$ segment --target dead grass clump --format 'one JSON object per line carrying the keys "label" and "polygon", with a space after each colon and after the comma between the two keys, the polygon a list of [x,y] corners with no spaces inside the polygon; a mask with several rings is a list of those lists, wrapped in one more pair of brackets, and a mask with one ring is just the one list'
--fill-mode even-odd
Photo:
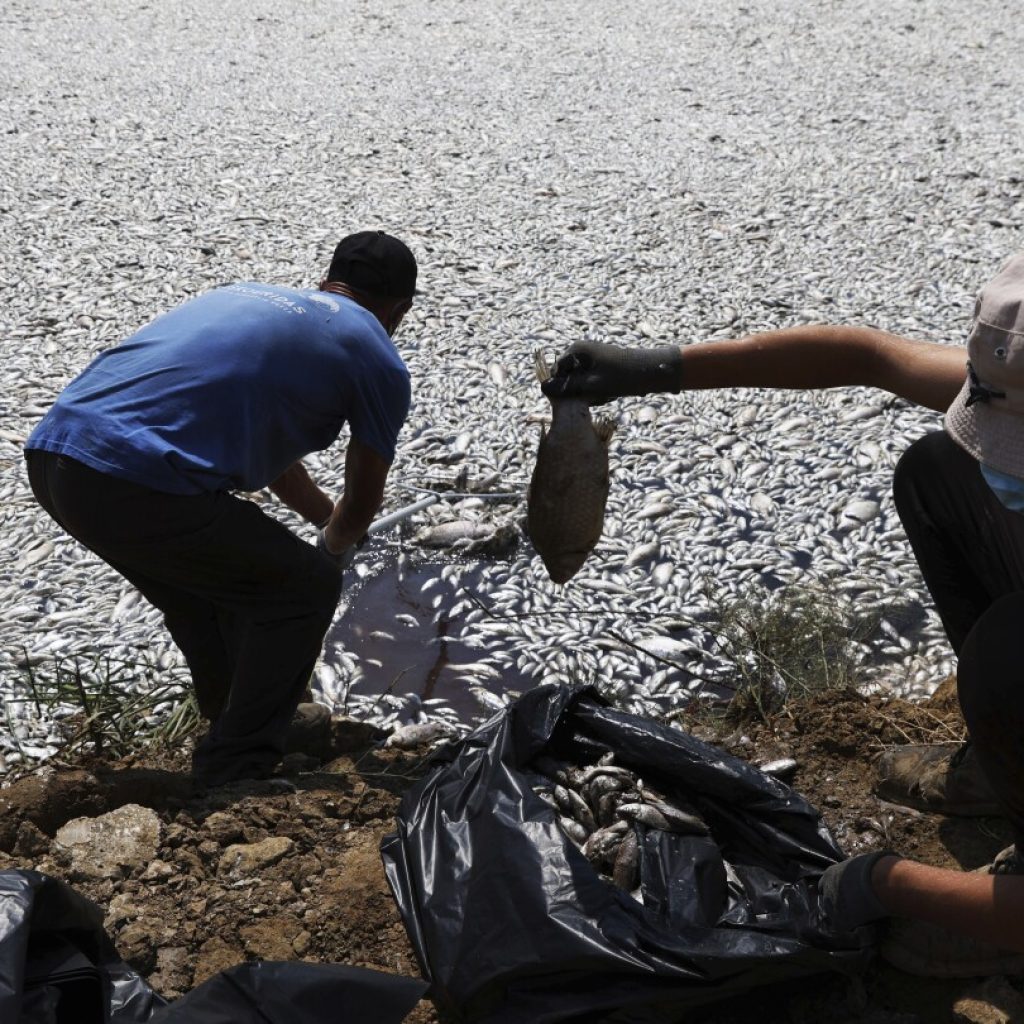
{"label": "dead grass clump", "polygon": [[773,591],[755,591],[741,599],[726,604],[707,595],[715,618],[709,629],[715,634],[718,652],[733,669],[733,678],[727,682],[737,693],[729,708],[731,718],[754,717],[763,720],[778,712],[789,701],[823,691],[855,690],[858,680],[859,655],[856,645],[871,633],[875,624],[850,614],[832,594],[821,588],[792,586]]}

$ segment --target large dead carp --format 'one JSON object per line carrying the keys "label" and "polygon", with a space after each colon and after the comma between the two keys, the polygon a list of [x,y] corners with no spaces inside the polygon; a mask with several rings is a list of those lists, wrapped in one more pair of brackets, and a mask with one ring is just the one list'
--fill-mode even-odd
{"label": "large dead carp", "polygon": [[[609,487],[608,447],[616,422],[609,420],[592,421],[588,402],[573,398],[551,399],[552,421],[550,429],[542,434],[528,494],[527,531],[552,580],[562,584],[574,576],[600,539]],[[543,382],[552,374],[542,353],[536,352],[534,356],[538,379]]]}

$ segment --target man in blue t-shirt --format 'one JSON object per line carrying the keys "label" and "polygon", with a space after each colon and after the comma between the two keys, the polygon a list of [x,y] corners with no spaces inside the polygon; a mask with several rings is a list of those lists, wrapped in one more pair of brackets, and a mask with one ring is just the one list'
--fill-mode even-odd
{"label": "man in blue t-shirt", "polygon": [[[37,500],[65,530],[116,568],[164,613],[166,624],[189,665],[200,709],[212,726],[194,754],[194,773],[207,784],[269,775],[282,756],[286,732],[314,666],[341,593],[341,571],[381,505],[387,474],[410,402],[409,375],[391,339],[412,303],[418,266],[402,241],[377,231],[353,234],[340,241],[320,290],[297,290],[254,283],[234,284],[211,291],[155,319],[114,349],[104,352],[65,389],[25,444],[29,479]],[[312,480],[300,459],[334,443],[346,422],[350,429],[343,494],[337,503]],[[266,488],[318,529],[317,548],[304,542],[253,503],[231,493]]]}

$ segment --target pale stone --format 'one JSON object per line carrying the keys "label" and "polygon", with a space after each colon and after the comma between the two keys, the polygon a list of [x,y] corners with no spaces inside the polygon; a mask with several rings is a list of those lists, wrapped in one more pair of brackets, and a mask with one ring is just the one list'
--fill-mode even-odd
{"label": "pale stone", "polygon": [[70,879],[119,879],[151,862],[155,857],[160,842],[161,826],[160,819],[152,809],[129,804],[98,817],[73,819],[57,831],[53,844],[56,851],[71,859]]}
{"label": "pale stone", "polygon": [[996,976],[979,983],[964,993],[954,1005],[953,1010],[956,1020],[968,1024],[1016,1024],[1024,1019],[1024,998],[1004,977]]}
{"label": "pale stone", "polygon": [[235,844],[228,847],[220,859],[218,867],[219,872],[239,876],[251,874],[273,865],[291,852],[295,845],[293,840],[287,837],[271,837],[254,844]]}

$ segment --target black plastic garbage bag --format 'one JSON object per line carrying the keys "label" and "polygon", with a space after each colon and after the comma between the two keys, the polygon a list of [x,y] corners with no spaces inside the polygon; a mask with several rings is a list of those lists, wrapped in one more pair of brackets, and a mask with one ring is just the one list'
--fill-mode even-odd
{"label": "black plastic garbage bag", "polygon": [[164,1002],[117,954],[103,927],[103,914],[99,907],[58,880],[33,870],[0,870],[0,1023],[14,1024],[144,1024]]}
{"label": "black plastic garbage bag", "polygon": [[265,961],[242,964],[221,972],[155,1015],[150,1024],[400,1024],[424,994],[428,986],[421,980],[350,966]]}
{"label": "black plastic garbage bag", "polygon": [[[612,710],[590,688],[538,687],[438,758],[442,763],[404,796],[394,833],[381,846],[389,880],[434,999],[461,1020],[497,1024],[573,1021],[666,1022],[682,1019],[692,1008],[731,998],[751,989],[826,971],[852,972],[864,965],[874,936],[870,928],[838,936],[817,922],[814,887],[822,871],[844,857],[812,806],[785,785],[720,750],[671,727]],[[587,765],[609,751],[661,791],[689,800],[710,828],[711,837],[640,830],[642,905],[626,892],[603,880],[558,825],[555,812],[531,790],[538,779],[527,766],[539,752]]]}
{"label": "black plastic garbage bag", "polygon": [[0,871],[0,1024],[400,1024],[428,989],[424,981],[350,966],[271,962],[244,963],[224,971],[170,1005],[121,960],[104,930],[102,909],[64,883],[35,871]]}

